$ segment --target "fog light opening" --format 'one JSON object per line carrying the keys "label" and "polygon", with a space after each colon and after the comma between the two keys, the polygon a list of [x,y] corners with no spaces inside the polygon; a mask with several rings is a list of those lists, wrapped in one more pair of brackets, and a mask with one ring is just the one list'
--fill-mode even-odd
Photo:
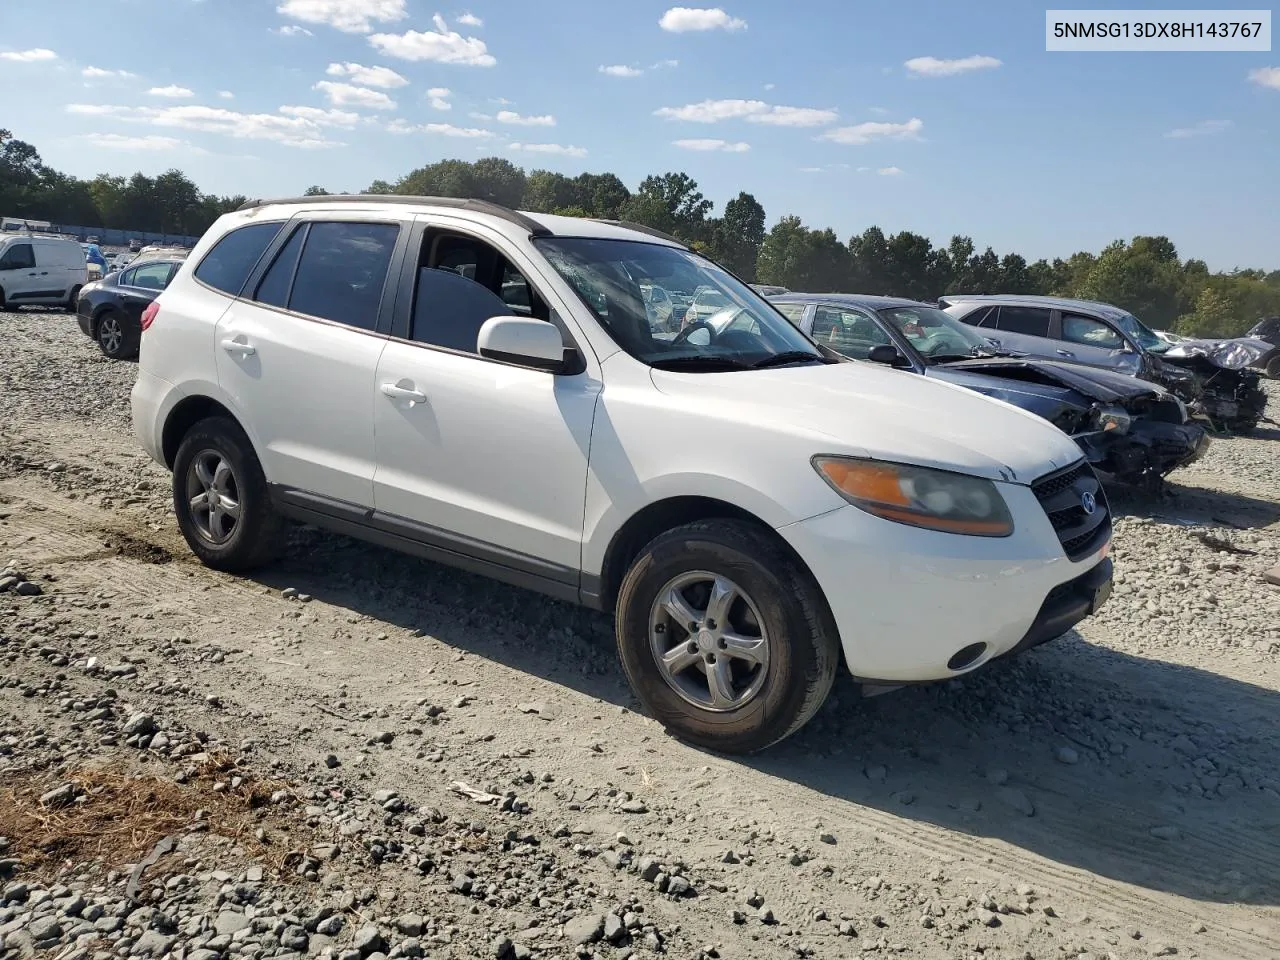
{"label": "fog light opening", "polygon": [[986,651],[987,647],[986,643],[980,642],[963,647],[952,656],[947,665],[950,670],[956,671],[965,669],[979,660]]}

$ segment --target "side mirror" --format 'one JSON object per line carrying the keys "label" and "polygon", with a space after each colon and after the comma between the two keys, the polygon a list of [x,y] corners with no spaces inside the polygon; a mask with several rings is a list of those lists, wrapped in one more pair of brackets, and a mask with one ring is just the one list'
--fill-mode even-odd
{"label": "side mirror", "polygon": [[907,366],[909,362],[896,346],[883,344],[872,347],[867,359],[872,362],[897,367]]}
{"label": "side mirror", "polygon": [[557,373],[563,368],[565,349],[559,329],[549,322],[514,316],[491,317],[482,325],[477,338],[477,352],[484,358]]}

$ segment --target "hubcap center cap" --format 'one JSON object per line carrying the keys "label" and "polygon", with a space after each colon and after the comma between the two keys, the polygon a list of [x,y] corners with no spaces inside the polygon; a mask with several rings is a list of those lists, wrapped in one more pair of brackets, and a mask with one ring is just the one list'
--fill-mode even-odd
{"label": "hubcap center cap", "polygon": [[715,632],[705,628],[702,628],[697,631],[696,640],[697,646],[701,652],[714,652],[717,648],[718,642],[718,638]]}

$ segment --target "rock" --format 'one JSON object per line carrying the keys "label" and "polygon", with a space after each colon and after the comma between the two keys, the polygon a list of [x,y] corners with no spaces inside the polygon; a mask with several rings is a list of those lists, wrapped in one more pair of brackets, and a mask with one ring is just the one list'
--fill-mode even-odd
{"label": "rock", "polygon": [[819,837],[820,842],[830,845],[837,845],[837,838],[831,833],[822,833]]}
{"label": "rock", "polygon": [[1166,825],[1152,827],[1149,832],[1152,837],[1166,841],[1175,841],[1181,839],[1182,835],[1180,830],[1176,826]]}
{"label": "rock", "polygon": [[673,896],[680,897],[692,894],[692,887],[688,880],[682,876],[674,875],[668,880],[667,893]]}
{"label": "rock", "polygon": [[1280,586],[1280,566],[1276,566],[1268,569],[1261,574],[1263,580],[1268,583],[1273,585]]}
{"label": "rock", "polygon": [[42,594],[42,588],[37,584],[28,581],[24,581],[17,584],[13,589],[15,593],[25,596],[37,596]]}
{"label": "rock", "polygon": [[338,914],[334,914],[322,920],[316,924],[315,932],[321,935],[331,937],[335,936],[340,933],[344,926],[344,920],[342,916]]}
{"label": "rock", "polygon": [[1079,761],[1079,754],[1073,747],[1063,745],[1058,747],[1055,751],[1055,758],[1058,762],[1069,765],[1076,765]]}
{"label": "rock", "polygon": [[231,935],[249,926],[251,921],[244,914],[230,910],[221,910],[214,921],[214,928],[217,934]]}
{"label": "rock", "polygon": [[77,792],[77,786],[72,783],[65,783],[41,795],[40,800],[41,805],[47,808],[59,808],[67,806],[74,802]]}
{"label": "rock", "polygon": [[655,881],[661,872],[661,865],[656,861],[650,858],[645,857],[640,860],[638,866],[638,872],[642,880],[651,883]]}
{"label": "rock", "polygon": [[635,798],[619,804],[618,809],[623,812],[633,814],[643,814],[648,812],[648,807],[642,800]]}
{"label": "rock", "polygon": [[604,929],[605,919],[603,915],[589,913],[570,919],[564,926],[564,933],[569,942],[575,945],[583,945],[596,942],[604,935]]}
{"label": "rock", "polygon": [[152,929],[143,933],[135,942],[130,952],[135,956],[146,956],[160,958],[168,956],[177,937],[164,934],[157,930]]}
{"label": "rock", "polygon": [[766,906],[760,908],[756,916],[762,924],[769,925],[773,925],[777,922],[773,910]]}
{"label": "rock", "polygon": [[309,937],[305,930],[301,926],[289,925],[280,936],[280,945],[287,949],[304,952],[308,949]]}
{"label": "rock", "polygon": [[337,768],[341,763],[338,757],[331,753],[325,756],[323,761],[326,767],[330,769]]}
{"label": "rock", "polygon": [[453,876],[452,885],[454,891],[464,894],[470,894],[473,887],[473,882],[472,878],[463,873],[458,873]]}
{"label": "rock", "polygon": [[402,934],[406,936],[415,938],[421,936],[425,925],[423,917],[415,914],[406,914],[396,917],[395,924],[396,929]]}
{"label": "rock", "polygon": [[361,956],[368,957],[372,954],[386,949],[386,942],[379,928],[375,925],[370,924],[360,928],[356,933],[352,943],[353,948],[360,952]]}
{"label": "rock", "polygon": [[1159,945],[1153,953],[1153,957],[1161,957],[1174,956],[1178,954],[1178,949],[1175,945]]}
{"label": "rock", "polygon": [[604,939],[615,945],[620,943],[627,938],[627,929],[622,919],[613,913],[605,915],[603,931]]}
{"label": "rock", "polygon": [[63,928],[57,917],[53,916],[43,916],[32,921],[26,928],[31,939],[37,943],[55,940],[62,936]]}
{"label": "rock", "polygon": [[149,714],[140,712],[132,715],[128,718],[122,728],[122,733],[126,736],[153,734],[157,728],[154,718]]}
{"label": "rock", "polygon": [[1035,806],[1029,797],[1022,791],[1016,788],[1002,787],[997,792],[996,796],[1003,803],[1029,817],[1035,815]]}
{"label": "rock", "polygon": [[492,954],[495,960],[514,960],[515,956],[515,946],[512,940],[507,937],[502,937],[494,941]]}

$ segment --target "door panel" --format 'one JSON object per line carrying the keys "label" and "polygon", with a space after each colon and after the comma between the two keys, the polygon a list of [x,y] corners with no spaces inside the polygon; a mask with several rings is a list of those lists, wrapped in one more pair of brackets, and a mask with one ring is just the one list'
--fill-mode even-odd
{"label": "door panel", "polygon": [[[377,439],[377,469],[373,480],[377,512],[407,519],[473,542],[478,554],[487,547],[510,551],[532,561],[524,566],[556,579],[575,582],[579,567],[590,434],[599,384],[591,375],[561,376],[392,340],[382,354],[375,391],[374,432]],[[510,562],[519,569],[519,556]]]}
{"label": "door panel", "polygon": [[368,507],[373,503],[374,450],[371,406],[378,360],[387,341],[368,333],[287,313],[238,299],[226,310],[216,327],[215,350],[219,383],[245,419],[269,482]]}
{"label": "door panel", "polygon": [[1060,357],[1075,362],[1114,369],[1122,366],[1124,356],[1123,349],[1125,342],[1122,336],[1107,324],[1095,318],[1063,312],[1060,321],[1061,340],[1057,345],[1057,352]]}
{"label": "door panel", "polygon": [[32,243],[11,243],[0,258],[0,286],[4,289],[7,300],[20,302],[31,299],[33,295],[41,286]]}

